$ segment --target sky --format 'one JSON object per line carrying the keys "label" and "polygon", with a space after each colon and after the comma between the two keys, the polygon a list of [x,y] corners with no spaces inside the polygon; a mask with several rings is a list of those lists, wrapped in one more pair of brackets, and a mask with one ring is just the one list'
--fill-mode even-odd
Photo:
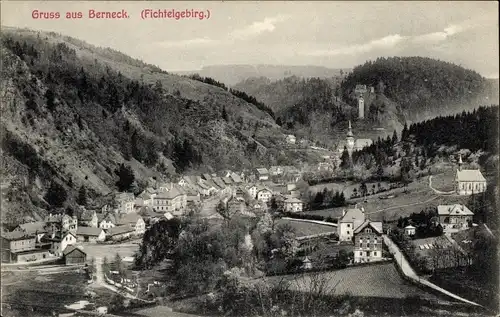
{"label": "sky", "polygon": [[[270,2],[245,1],[209,2],[149,2],[143,1],[111,2],[91,1],[87,2],[39,1],[2,1],[2,26],[27,27],[31,29],[53,31],[78,38],[95,45],[112,48],[160,67],[168,71],[197,70],[210,65],[245,64],[314,65],[336,68],[350,68],[381,56],[425,56],[452,62],[474,70],[486,77],[499,78],[499,46],[498,5],[497,1],[425,2],[327,2],[276,1]],[[153,9],[204,11],[205,19],[141,19],[141,11],[148,8]],[[126,10],[130,17],[126,19],[88,19],[88,12],[91,8],[97,11],[115,11]],[[32,10],[59,12],[61,19],[33,19]],[[83,12],[83,19],[64,19],[66,12]]]}

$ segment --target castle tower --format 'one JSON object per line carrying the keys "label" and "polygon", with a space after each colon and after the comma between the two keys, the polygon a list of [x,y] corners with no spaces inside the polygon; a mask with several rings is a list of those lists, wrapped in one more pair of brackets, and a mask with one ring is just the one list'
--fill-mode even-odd
{"label": "castle tower", "polygon": [[346,143],[349,154],[351,155],[353,151],[354,147],[354,143],[355,143],[351,125],[351,121],[349,120],[348,130],[346,139]]}
{"label": "castle tower", "polygon": [[462,169],[463,162],[462,159],[461,154],[459,154],[458,169],[460,172]]}
{"label": "castle tower", "polygon": [[364,119],[364,101],[363,97],[359,97],[358,100],[358,118],[360,119]]}

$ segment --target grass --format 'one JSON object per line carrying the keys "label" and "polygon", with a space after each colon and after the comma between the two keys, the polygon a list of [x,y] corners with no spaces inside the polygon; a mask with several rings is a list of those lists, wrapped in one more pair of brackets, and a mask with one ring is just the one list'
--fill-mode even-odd
{"label": "grass", "polygon": [[432,184],[435,189],[440,191],[447,192],[451,191],[454,189],[454,185],[455,171],[450,169],[440,174],[434,175],[432,178]]}
{"label": "grass", "polygon": [[432,300],[438,298],[433,295],[405,282],[400,276],[393,263],[387,263],[385,264],[376,264],[368,266],[350,268],[328,272],[312,273],[300,275],[291,275],[270,278],[278,281],[282,278],[290,282],[290,286],[292,290],[307,290],[315,279],[328,283],[328,287],[333,295],[349,295],[357,297],[372,297],[402,299],[411,296],[417,296]]}
{"label": "grass", "polygon": [[299,237],[312,235],[326,233],[336,233],[337,231],[336,227],[318,224],[287,219],[279,219],[276,223],[276,225],[281,224],[289,224],[293,229],[294,227],[296,237]]}

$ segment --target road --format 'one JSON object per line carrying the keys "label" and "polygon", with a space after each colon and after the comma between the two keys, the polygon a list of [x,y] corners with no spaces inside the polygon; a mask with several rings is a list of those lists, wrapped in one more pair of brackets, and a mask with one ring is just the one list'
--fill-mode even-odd
{"label": "road", "polygon": [[404,275],[416,282],[431,288],[457,300],[462,302],[476,306],[482,307],[483,306],[458,296],[430,282],[425,279],[418,276],[409,263],[399,248],[388,236],[384,234],[383,237],[385,245],[388,247],[389,251],[393,254],[396,261],[398,265],[402,271]]}

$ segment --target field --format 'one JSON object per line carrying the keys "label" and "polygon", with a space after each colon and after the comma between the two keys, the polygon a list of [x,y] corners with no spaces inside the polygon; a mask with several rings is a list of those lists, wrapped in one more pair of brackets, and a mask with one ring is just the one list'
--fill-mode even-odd
{"label": "field", "polygon": [[453,183],[456,171],[450,169],[440,174],[434,175],[432,179],[432,184],[433,188],[440,191],[447,192],[452,191],[454,188],[454,183]]}
{"label": "field", "polygon": [[[409,184],[405,192],[403,188],[398,188],[393,190],[378,194],[350,200],[349,202],[364,208],[366,213],[372,221],[381,221],[384,219],[387,221],[395,221],[400,217],[408,216],[412,213],[417,213],[426,208],[443,204],[465,203],[469,200],[466,196],[446,195],[439,195],[429,188],[428,177],[422,177]],[[351,207],[341,207],[337,208],[332,208],[321,210],[309,211],[308,214],[319,215],[326,217],[330,216],[337,220],[342,214],[342,210]],[[442,183],[446,182],[445,178],[450,176],[433,175],[433,185],[434,183],[434,178],[440,179]],[[391,194],[395,197],[388,199],[380,199],[379,197]]]}
{"label": "field", "polygon": [[106,257],[111,260],[118,253],[121,258],[130,257],[134,256],[135,252],[138,250],[141,240],[133,240],[122,243],[116,244],[98,244],[86,243],[82,244],[86,253],[88,259],[95,258],[102,258]]}
{"label": "field", "polygon": [[336,227],[331,226],[299,221],[295,220],[287,219],[279,219],[276,223],[276,225],[281,224],[288,224],[292,226],[295,230],[296,237],[308,236],[317,234],[328,233],[336,233],[337,231]]}
{"label": "field", "polygon": [[293,290],[307,290],[318,281],[321,283],[327,283],[326,289],[333,295],[349,295],[357,297],[373,297],[401,299],[410,296],[419,296],[422,298],[433,300],[438,298],[437,297],[409,284],[402,279],[396,269],[393,263],[388,263],[360,267],[356,267],[333,271],[316,273],[310,273],[302,275],[292,275],[268,278],[278,282],[282,279],[290,282],[290,288]]}
{"label": "field", "polygon": [[[6,315],[17,316],[27,316],[25,309],[29,310],[29,316],[47,316],[51,315],[52,311],[61,312],[66,311],[64,305],[72,304],[78,301],[83,300],[93,302],[97,305],[106,305],[109,301],[111,294],[105,289],[97,293],[95,289],[91,290],[99,295],[93,301],[84,294],[90,289],[87,282],[86,275],[78,272],[69,272],[50,274],[44,274],[41,272],[25,272],[6,272],[2,273],[2,303],[10,304],[11,308]],[[33,312],[29,309],[33,307]]]}

